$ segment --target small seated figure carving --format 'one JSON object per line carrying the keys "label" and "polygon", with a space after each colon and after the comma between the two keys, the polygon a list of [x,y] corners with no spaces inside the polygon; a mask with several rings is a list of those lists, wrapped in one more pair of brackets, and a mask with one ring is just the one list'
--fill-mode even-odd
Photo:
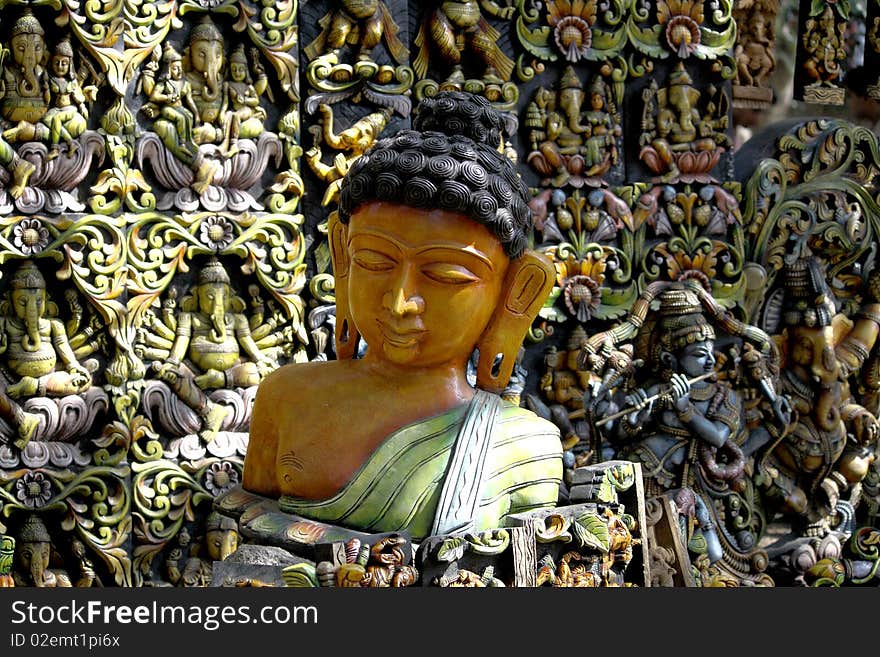
{"label": "small seated figure carving", "polygon": [[[186,587],[202,587],[211,585],[214,561],[222,561],[235,552],[238,547],[240,539],[236,524],[232,519],[222,516],[216,512],[211,512],[205,520],[205,535],[203,540],[191,545],[191,538],[185,528],[182,528],[178,536],[178,546],[171,550],[165,564],[167,579],[172,585]],[[181,571],[180,564],[186,552],[186,558]]]}
{"label": "small seated figure carving", "polygon": [[[64,323],[53,315],[54,304],[47,299],[45,279],[34,263],[28,259],[22,263],[11,278],[9,297],[0,320],[0,354],[5,354],[9,371],[21,378],[16,382],[8,385],[4,394],[0,394],[0,415],[9,420],[17,427],[19,438],[16,443],[22,450],[36,433],[40,423],[37,416],[23,411],[12,400],[26,397],[41,396],[59,397],[82,393],[90,387],[92,380],[90,371],[77,360],[68,338]],[[55,370],[60,358],[63,369]]]}
{"label": "small seated figure carving", "polygon": [[[153,366],[159,378],[168,383],[178,396],[199,414],[203,421],[202,439],[209,442],[215,438],[227,414],[225,406],[211,402],[203,391],[220,388],[248,387],[259,384],[263,377],[278,367],[277,362],[261,351],[251,334],[248,319],[244,312],[244,301],[234,296],[228,274],[219,259],[212,258],[200,270],[197,284],[189,297],[183,299],[179,315],[173,320],[175,336],[169,356],[164,362],[154,361]],[[182,362],[185,356],[196,367],[196,373]],[[242,349],[250,360],[245,360],[241,353]]]}
{"label": "small seated figure carving", "polygon": [[94,100],[95,88],[91,86],[82,89],[81,79],[73,68],[73,50],[68,38],[58,42],[52,57],[52,74],[49,78],[49,87],[52,97],[52,106],[41,121],[49,128],[49,140],[51,144],[48,159],[53,159],[59,155],[59,142],[64,141],[67,146],[69,155],[73,154],[78,146],[76,139],[86,130],[88,113],[86,99]]}
{"label": "small seated figure carving", "polygon": [[[28,260],[21,265],[11,279],[10,303],[13,313],[0,319],[0,353],[6,353],[9,369],[22,378],[16,383],[7,387],[7,393],[14,398],[33,396],[62,396],[84,392],[91,384],[91,374],[76,358],[70,346],[63,321],[47,316],[48,304],[45,279],[34,263]],[[65,369],[61,372],[55,369],[59,357]]]}
{"label": "small seated figure carving", "polygon": [[17,568],[12,572],[16,586],[23,587],[53,588],[58,587],[68,588],[74,586],[81,588],[91,587],[97,579],[90,560],[86,557],[84,547],[78,539],[73,540],[72,549],[79,563],[80,576],[74,581],[69,572],[62,568],[50,568],[52,553],[52,539],[45,524],[38,514],[30,514],[25,520],[18,533],[15,559]]}
{"label": "small seated figure carving", "polygon": [[155,76],[159,67],[158,50],[154,50],[151,60],[146,64],[143,75],[143,87],[149,98],[149,102],[143,106],[143,110],[147,116],[156,120],[154,127],[163,142],[174,155],[188,164],[194,161],[197,154],[197,146],[194,141],[193,133],[194,125],[198,119],[198,110],[193,99],[191,85],[184,77],[181,56],[171,44],[166,44],[161,58],[167,66],[167,72],[156,81]]}
{"label": "small seated figure carving", "polygon": [[263,122],[266,118],[266,112],[260,105],[260,96],[267,89],[268,77],[258,59],[254,56],[254,70],[258,79],[253,82],[248,70],[248,63],[242,44],[229,56],[231,80],[224,82],[224,99],[221,111],[223,126],[224,140],[220,150],[229,158],[238,152],[237,142],[239,138],[250,138],[259,136],[263,129]]}
{"label": "small seated figure carving", "polygon": [[[552,286],[554,269],[544,257],[527,249],[528,191],[509,160],[500,153],[502,118],[484,98],[461,92],[441,92],[419,104],[413,129],[382,140],[355,162],[341,186],[339,213],[330,219],[329,232],[336,282],[336,337],[339,360],[286,365],[265,379],[257,392],[242,487],[253,493],[278,499],[283,512],[373,533],[406,531],[413,538],[498,527],[508,514],[556,505],[562,473],[560,434],[554,425],[498,397],[509,378],[523,338]],[[467,381],[467,365],[475,348],[479,350],[475,390]],[[354,359],[360,335],[368,345],[364,357]]]}
{"label": "small seated figure carving", "polygon": [[676,180],[680,174],[706,174],[716,165],[725,148],[730,146],[730,139],[725,133],[728,123],[727,111],[728,99],[725,93],[711,86],[704,92],[696,88],[684,65],[681,61],[670,75],[668,85],[658,89],[654,80],[643,94],[645,101],[642,124],[647,128],[640,138],[643,146],[640,156],[652,171],[662,175],[662,181]]}

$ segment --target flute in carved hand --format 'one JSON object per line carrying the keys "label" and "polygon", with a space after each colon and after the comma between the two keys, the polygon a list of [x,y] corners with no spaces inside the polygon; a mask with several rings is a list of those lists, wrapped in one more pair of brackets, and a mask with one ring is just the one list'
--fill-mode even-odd
{"label": "flute in carved hand", "polygon": [[[636,411],[640,410],[647,404],[657,400],[671,391],[671,386],[645,399],[642,405],[635,407],[631,407],[613,414],[595,422],[596,426],[600,426],[607,423]],[[687,380],[689,384],[700,382],[713,376],[717,373],[713,371]]]}

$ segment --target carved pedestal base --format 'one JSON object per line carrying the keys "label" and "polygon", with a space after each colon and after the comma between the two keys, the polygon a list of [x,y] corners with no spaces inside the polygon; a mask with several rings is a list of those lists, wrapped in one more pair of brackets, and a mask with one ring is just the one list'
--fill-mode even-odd
{"label": "carved pedestal base", "polygon": [[816,83],[805,87],[803,97],[805,102],[817,104],[834,105],[845,105],[845,89],[838,87],[832,87]]}
{"label": "carved pedestal base", "polygon": [[[580,469],[575,483],[588,502],[509,515],[505,526],[484,531],[429,536],[416,546],[405,532],[370,534],[297,516],[281,510],[277,501],[236,487],[215,499],[214,510],[237,521],[240,534],[254,544],[270,550],[279,548],[306,561],[287,566],[273,560],[272,570],[261,573],[236,566],[218,585],[264,586],[277,581],[279,573],[288,587],[346,586],[533,587],[541,586],[564,587],[650,586],[651,578],[644,545],[644,496],[638,464],[616,461]],[[249,580],[248,572],[257,573],[249,584],[226,580]]]}
{"label": "carved pedestal base", "polygon": [[733,85],[733,107],[744,109],[765,109],[771,105],[773,100],[773,91],[771,88],[752,86],[743,86]]}

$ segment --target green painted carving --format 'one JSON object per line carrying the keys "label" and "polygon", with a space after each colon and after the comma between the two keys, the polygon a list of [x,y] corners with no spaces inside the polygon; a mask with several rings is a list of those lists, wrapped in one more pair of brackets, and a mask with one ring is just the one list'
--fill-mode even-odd
{"label": "green painted carving", "polygon": [[130,250],[131,278],[128,314],[132,331],[143,323],[143,311],[157,303],[158,296],[165,290],[176,275],[189,270],[189,261],[195,256],[236,256],[241,259],[241,269],[244,274],[253,276],[268,291],[290,319],[296,336],[305,344],[308,340],[303,327],[304,305],[299,295],[306,283],[305,242],[300,231],[303,219],[301,215],[271,214],[202,213],[180,215],[172,219],[155,213],[132,217],[128,229]]}
{"label": "green painted carving", "polygon": [[315,565],[308,563],[300,563],[285,567],[282,571],[282,577],[287,587],[302,588],[317,588],[319,584],[317,572]]}
{"label": "green painted carving", "polygon": [[630,464],[617,464],[605,471],[600,485],[597,497],[598,501],[608,503],[618,503],[618,492],[625,491],[635,484],[635,468]]}
{"label": "green painted carving", "polygon": [[880,207],[870,192],[872,182],[880,172],[880,153],[876,137],[870,130],[841,121],[819,120],[805,123],[778,139],[778,157],[762,159],[745,187],[743,218],[748,237],[745,258],[763,266],[767,271],[769,288],[784,265],[784,258],[795,242],[803,242],[828,260],[828,278],[837,277],[845,287],[841,296],[845,309],[855,311],[852,300],[853,294],[861,285],[860,276],[853,277],[851,270],[853,264],[864,260],[880,230]]}
{"label": "green painted carving", "polygon": [[131,559],[125,546],[131,534],[131,497],[128,466],[113,467],[91,467],[80,473],[44,468],[34,470],[0,471],[0,499],[3,517],[37,510],[41,513],[61,512],[65,514],[61,527],[64,531],[71,532],[99,555],[113,575],[115,583],[120,586],[130,586],[132,582]]}
{"label": "green painted carving", "polygon": [[[542,12],[533,1],[517,0],[516,32],[521,44],[531,54],[543,60],[556,61],[561,57],[572,63],[582,60],[599,61],[618,56],[627,42],[627,25],[624,20],[628,3],[624,0],[613,0],[600,6],[598,0],[588,0],[584,2],[572,2],[568,0],[551,0],[546,3],[546,13]],[[543,18],[545,25],[535,25]]]}
{"label": "green painted carving", "polygon": [[[656,4],[641,0],[634,0],[630,6],[631,10],[627,22],[627,30],[630,42],[637,50],[651,58],[664,59],[673,54],[683,59],[693,56],[700,59],[714,59],[732,51],[736,38],[736,24],[733,18],[733,0],[659,0]],[[656,13],[652,10],[656,5]]]}
{"label": "green painted carving", "polygon": [[640,290],[656,280],[682,280],[686,278],[697,278],[720,304],[728,309],[742,299],[745,281],[742,275],[745,259],[745,247],[742,219],[736,197],[736,185],[729,189],[721,185],[707,185],[695,188],[686,184],[677,188],[670,186],[657,186],[639,195],[633,214],[635,224],[644,233],[639,281]]}
{"label": "green painted carving", "polygon": [[214,498],[205,484],[207,472],[220,459],[210,458],[195,464],[185,463],[181,465],[165,459],[158,459],[145,462],[137,462],[132,465],[133,477],[134,508],[132,514],[136,544],[133,551],[133,573],[136,584],[141,584],[150,571],[155,558],[179,532],[185,521],[195,521],[197,506]]}
{"label": "green painted carving", "polygon": [[633,255],[638,252],[632,212],[625,201],[607,189],[595,189],[586,193],[576,190],[567,197],[560,191],[543,190],[537,198],[549,204],[546,216],[536,226],[544,238],[538,249],[552,260],[557,271],[556,284],[539,316],[551,322],[563,322],[570,318],[575,318],[582,323],[592,319],[614,319],[624,314],[638,294],[633,267]]}
{"label": "green painted carving", "polygon": [[474,534],[469,532],[463,536],[447,539],[437,546],[435,557],[440,562],[452,562],[461,558],[465,553],[470,552],[481,555],[495,555],[500,554],[506,550],[510,544],[510,535],[508,531],[501,529],[496,529]]}
{"label": "green painted carving", "polygon": [[245,0],[236,3],[241,9],[237,22],[232,26],[235,31],[246,33],[260,50],[262,54],[273,66],[277,76],[276,80],[291,102],[299,102],[299,78],[297,54],[298,30],[296,23],[298,0],[281,0],[268,4],[264,2],[259,4]]}
{"label": "green painted carving", "polygon": [[610,549],[611,543],[611,537],[608,525],[605,519],[597,513],[585,513],[576,519],[571,525],[571,530],[576,540],[578,547],[598,550],[603,553],[607,553]]}
{"label": "green painted carving", "polygon": [[145,212],[156,208],[156,198],[140,170],[131,166],[135,151],[135,121],[123,98],[119,97],[106,113],[101,117],[101,132],[107,140],[107,148],[112,166],[101,171],[95,183],[91,188],[90,206],[93,212],[106,215],[116,214],[121,210],[126,209],[136,212]]}

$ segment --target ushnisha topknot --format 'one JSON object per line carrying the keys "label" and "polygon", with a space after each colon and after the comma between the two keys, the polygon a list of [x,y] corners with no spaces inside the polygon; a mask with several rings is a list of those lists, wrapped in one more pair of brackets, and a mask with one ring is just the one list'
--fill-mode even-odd
{"label": "ushnisha topknot", "polygon": [[416,208],[436,208],[465,214],[488,227],[500,241],[509,257],[518,258],[527,248],[531,214],[527,204],[530,197],[528,189],[517,173],[514,164],[499,151],[504,120],[485,98],[464,92],[449,91],[422,100],[416,110],[413,122],[415,130],[404,130],[391,137],[381,139],[354,163],[341,183],[338,217],[345,224],[360,205],[373,201],[397,202]]}

